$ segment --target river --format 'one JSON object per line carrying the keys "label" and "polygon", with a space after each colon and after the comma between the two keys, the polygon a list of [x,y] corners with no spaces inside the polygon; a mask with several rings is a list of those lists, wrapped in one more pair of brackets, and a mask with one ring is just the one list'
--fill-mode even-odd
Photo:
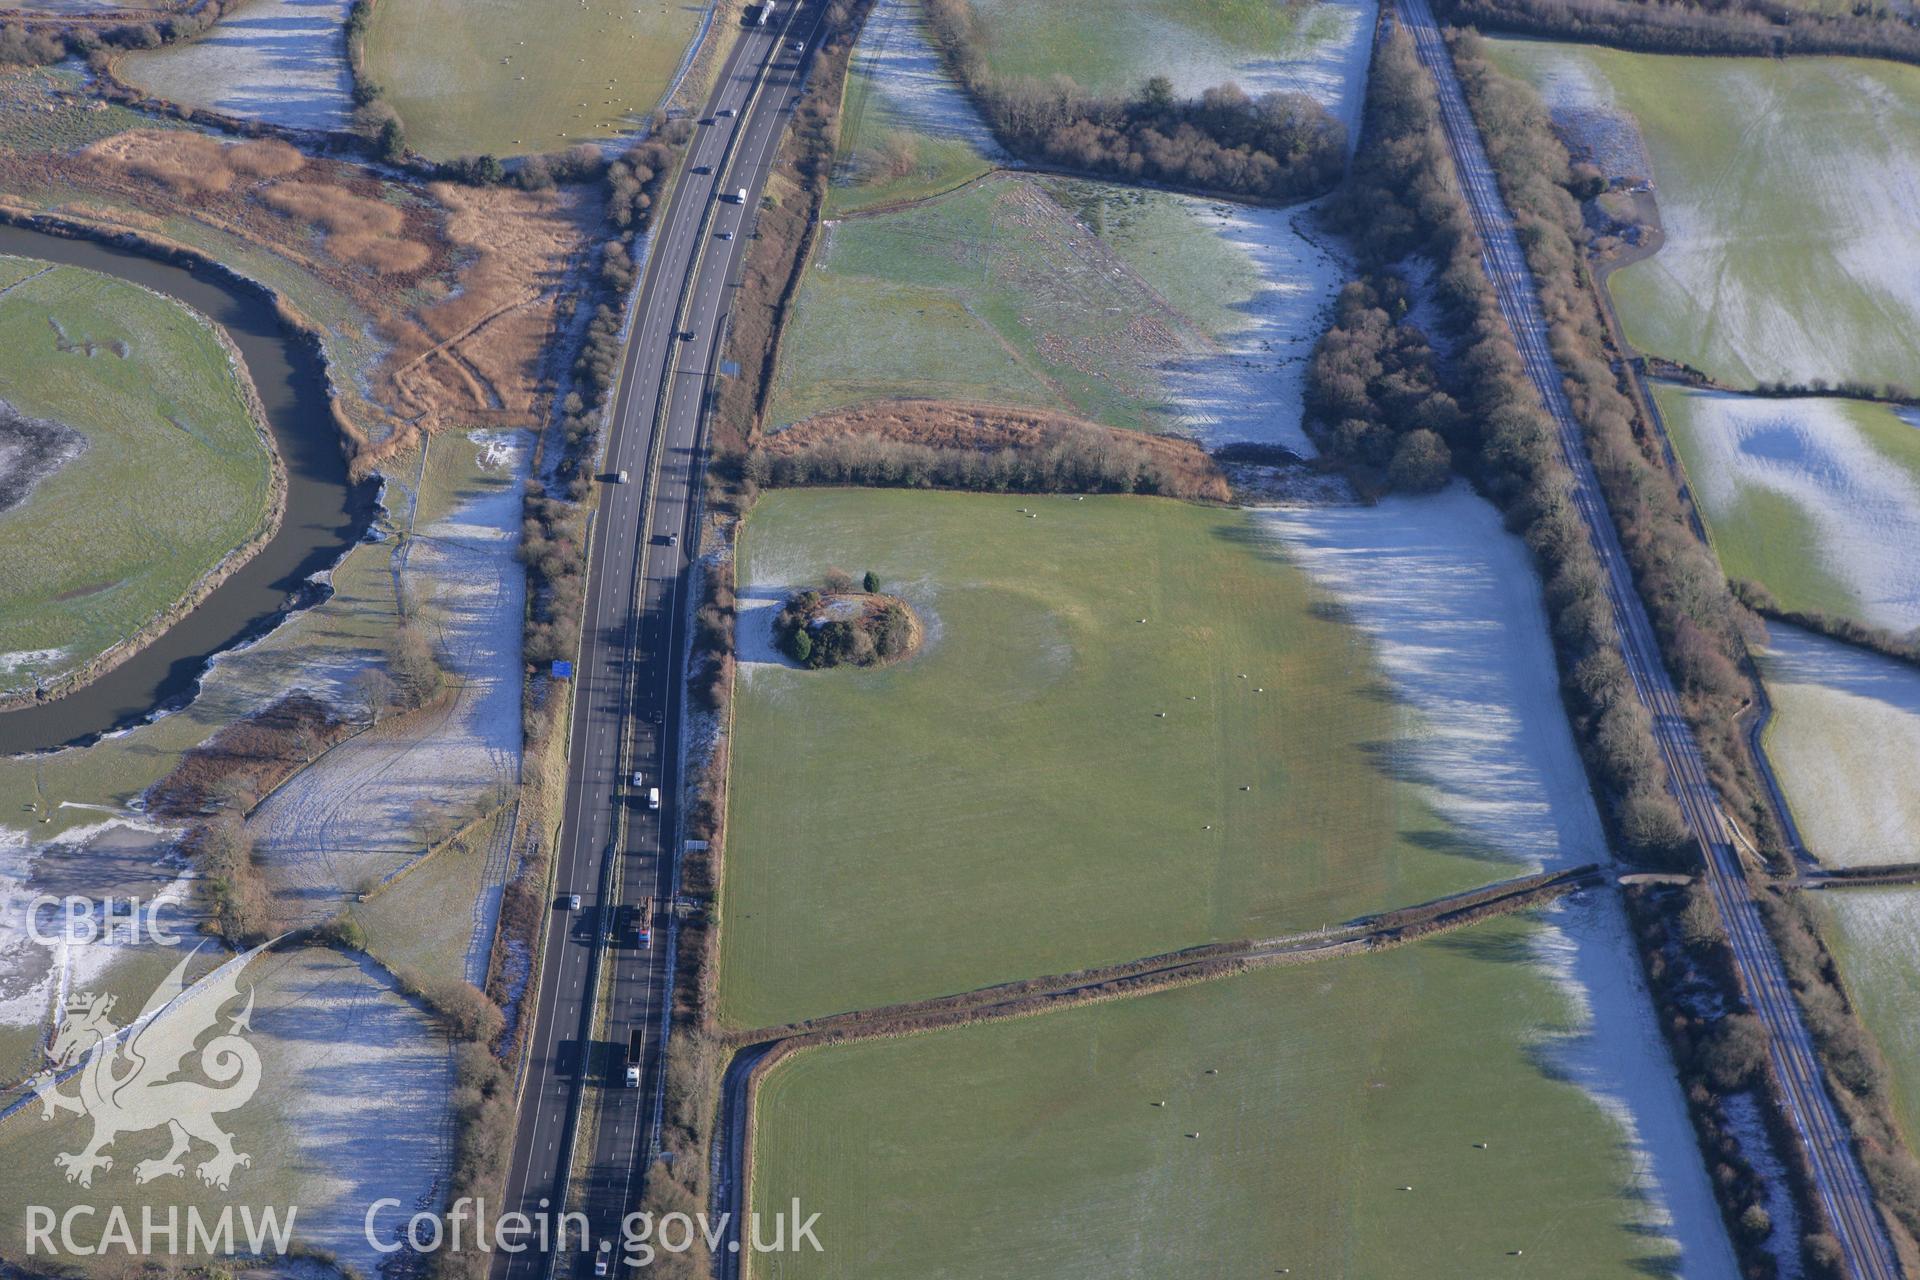
{"label": "river", "polygon": [[69,264],[116,276],[184,302],[223,327],[241,352],[288,474],[284,521],[273,539],[195,609],[134,657],[66,697],[0,714],[0,755],[86,742],[190,702],[211,657],[268,631],[292,608],[317,601],[309,577],[331,566],[367,531],[374,512],[375,484],[350,482],[339,434],[330,417],[323,360],[313,343],[281,322],[267,294],[205,267],[190,268],[130,249],[0,224],[0,253]]}

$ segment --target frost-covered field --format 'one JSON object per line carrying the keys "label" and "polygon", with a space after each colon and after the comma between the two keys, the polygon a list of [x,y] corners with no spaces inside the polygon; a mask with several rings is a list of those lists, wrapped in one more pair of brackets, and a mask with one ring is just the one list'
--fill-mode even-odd
{"label": "frost-covered field", "polygon": [[1610,283],[1632,342],[1645,351],[1690,363],[1729,383],[1830,381],[1913,383],[1920,364],[1920,225],[1911,214],[1920,204],[1920,68],[1858,59],[1685,59],[1532,41],[1499,41],[1501,63],[1559,95],[1589,94],[1591,109],[1624,108],[1637,121],[1653,160],[1667,242],[1654,256],[1616,271]]}
{"label": "frost-covered field", "polygon": [[947,74],[925,28],[919,0],[879,0],[864,24],[851,61],[843,101],[836,168],[829,196],[829,214],[927,197],[959,185],[1008,160],[968,97]]}
{"label": "frost-covered field", "polygon": [[1606,843],[1565,717],[1539,588],[1525,547],[1503,528],[1497,511],[1460,484],[1430,498],[1393,498],[1376,506],[1279,509],[1259,513],[1261,522],[1322,588],[1350,610],[1357,625],[1371,636],[1406,713],[1393,764],[1397,773],[1421,785],[1436,810],[1501,853],[1539,869],[1606,859]]}
{"label": "frost-covered field", "polygon": [[197,926],[188,901],[189,882],[178,859],[172,855],[173,833],[133,813],[88,812],[86,821],[44,841],[33,841],[26,830],[0,828],[0,1102],[11,1096],[13,1086],[39,1064],[38,1046],[66,995],[76,990],[116,990],[139,977],[153,949],[123,935],[90,941],[78,934],[69,938],[56,912],[35,904],[40,897],[133,898],[160,905],[160,920],[167,926],[191,935]]}
{"label": "frost-covered field", "polygon": [[1529,66],[1534,83],[1551,114],[1553,124],[1577,159],[1591,160],[1609,178],[1650,179],[1652,163],[1632,117],[1621,107],[1612,88],[1589,60],[1557,50],[1540,54]]}
{"label": "frost-covered field", "polygon": [[[1433,498],[1393,498],[1376,506],[1285,508],[1259,513],[1263,526],[1370,637],[1404,711],[1391,768],[1415,784],[1466,837],[1534,867],[1561,867],[1609,859],[1604,834],[1566,721],[1541,596],[1528,553],[1490,505],[1459,483]],[[1591,895],[1555,905],[1531,941],[1538,961],[1553,977],[1574,1010],[1573,1029],[1547,1037],[1541,1048],[1559,1070],[1594,1097],[1619,1126],[1650,1216],[1649,1227],[1673,1238],[1689,1276],[1732,1276],[1734,1264],[1634,956],[1625,917],[1613,895]]]}
{"label": "frost-covered field", "polygon": [[782,426],[823,411],[890,397],[918,397],[1046,407],[1116,426],[1193,435],[1210,445],[1250,439],[1312,453],[1301,424],[1302,379],[1321,318],[1346,274],[1335,251],[1304,233],[1308,211],[1259,209],[1097,183],[999,175],[933,200],[836,223],[813,260],[783,346],[769,417]]}
{"label": "frost-covered field", "polygon": [[284,957],[267,958],[254,1022],[271,1055],[260,1102],[271,1111],[287,1145],[269,1154],[302,1197],[301,1235],[372,1275],[385,1259],[366,1242],[362,1226],[369,1205],[389,1196],[404,1206],[380,1224],[390,1229],[443,1192],[453,1153],[447,1108],[454,1081],[448,1040],[429,1015],[394,989],[392,979],[366,960],[310,946]]}
{"label": "frost-covered field", "polygon": [[127,55],[122,65],[125,78],[157,96],[177,102],[285,126],[329,130],[345,128],[353,109],[351,76],[346,57],[344,23],[351,0],[253,0],[222,19],[204,36],[185,44]]}
{"label": "frost-covered field", "polygon": [[1789,608],[1844,613],[1876,626],[1906,633],[1920,623],[1920,423],[1884,406],[1831,399],[1770,399],[1661,387],[1656,393],[1729,576],[1759,580]]}
{"label": "frost-covered field", "polygon": [[0,0],[0,14],[15,13],[26,15],[70,15],[83,16],[101,11],[116,11],[132,9],[163,13],[171,12],[183,6],[177,1],[160,0],[156,3],[130,5],[121,0]]}
{"label": "frost-covered field", "polygon": [[1908,886],[1823,892],[1814,899],[1826,922],[1825,937],[1837,956],[1844,983],[1890,1067],[1897,1107],[1909,1134],[1920,1124],[1920,891]]}
{"label": "frost-covered field", "polygon": [[949,77],[926,32],[918,0],[878,0],[864,24],[850,65],[842,134],[850,137],[891,128],[909,129],[924,136],[962,141],[986,159],[1004,160],[1004,153],[962,89]]}
{"label": "frost-covered field", "polygon": [[1766,737],[1766,749],[1808,847],[1824,862],[1837,866],[1920,861],[1920,711],[1920,672],[1910,666],[1777,623],[1759,665],[1777,711]]}
{"label": "frost-covered field", "polygon": [[1609,891],[1560,900],[1544,913],[1543,927],[1530,939],[1536,956],[1574,1010],[1575,1028],[1549,1038],[1542,1047],[1552,1065],[1596,1101],[1621,1130],[1621,1144],[1632,1167],[1631,1182],[1644,1192],[1647,1228],[1671,1241],[1680,1255],[1676,1274],[1693,1278],[1738,1276],[1738,1268],[1695,1142],[1692,1127],[1634,950],[1631,928],[1619,899]]}
{"label": "frost-covered field", "polygon": [[[1230,323],[1215,330],[1213,349],[1192,357],[1167,361],[1160,368],[1170,403],[1183,420],[1181,432],[1196,435],[1210,446],[1239,441],[1280,444],[1307,458],[1316,454],[1303,426],[1305,373],[1326,312],[1349,274],[1349,267],[1332,243],[1307,234],[1314,211],[1259,208],[1178,197],[1191,222],[1246,258],[1248,269],[1237,278],[1244,296],[1232,300]],[[1138,263],[1138,252],[1121,251]]]}
{"label": "frost-covered field", "polygon": [[96,982],[132,1001],[139,983],[156,981],[151,947],[93,946],[56,950],[34,944],[27,931],[27,905],[36,894],[184,899],[178,909],[185,933],[197,932],[199,923],[174,847],[179,831],[151,821],[142,809],[140,796],[170,770],[184,752],[221,728],[292,691],[304,691],[352,709],[354,677],[378,660],[394,611],[387,545],[361,544],[331,577],[337,592],[331,600],[293,617],[259,642],[217,655],[189,707],[93,744],[40,756],[0,759],[0,1083],[17,1080],[38,1055],[57,994],[81,982]]}
{"label": "frost-covered field", "polygon": [[514,554],[521,518],[520,484],[529,464],[527,439],[479,432],[436,441],[435,452],[465,451],[461,474],[479,483],[464,483],[452,510],[415,528],[404,574],[427,622],[435,626],[454,689],[446,704],[390,722],[349,740],[297,775],[257,809],[250,820],[257,851],[288,922],[322,919],[368,879],[388,876],[421,850],[423,831],[448,829],[517,778],[520,743],[520,638],[526,577]]}

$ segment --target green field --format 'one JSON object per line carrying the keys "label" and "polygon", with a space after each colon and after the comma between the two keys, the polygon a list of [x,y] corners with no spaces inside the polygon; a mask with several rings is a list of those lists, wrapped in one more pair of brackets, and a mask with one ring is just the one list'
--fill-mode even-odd
{"label": "green field", "polygon": [[86,436],[86,451],[40,483],[27,500],[0,515],[0,656],[0,686],[31,687],[31,679],[72,670],[174,606],[220,559],[261,531],[268,512],[274,468],[226,351],[202,318],[160,295],[78,268],[59,266],[35,275],[40,266],[9,258],[6,275],[16,281],[0,295],[0,397],[31,418],[56,420]]}
{"label": "green field", "polygon": [[1667,240],[1655,255],[1614,272],[1610,285],[1630,340],[1642,351],[1686,362],[1735,387],[1768,380],[1920,383],[1920,288],[1912,266],[1920,254],[1920,231],[1910,215],[1920,171],[1920,67],[1851,59],[1680,58],[1536,41],[1495,41],[1496,58],[1506,68],[1538,83],[1554,108],[1619,110],[1636,120],[1649,148]]}
{"label": "green field", "polygon": [[1340,34],[1343,23],[1336,6],[1275,0],[1113,0],[1094,9],[1070,0],[973,0],[990,68],[999,75],[1045,79],[1063,75],[1095,93],[1129,93],[1154,74],[1168,74],[1184,93],[1236,79],[1251,91],[1259,90],[1263,65],[1311,56],[1316,47]]}
{"label": "green field", "polygon": [[[922,613],[932,639],[911,661],[884,670],[811,672],[748,662],[736,698],[720,988],[723,1019],[747,1027],[1112,961],[1213,940],[1271,935],[1426,898],[1512,873],[1511,867],[1439,823],[1411,786],[1394,780],[1390,745],[1401,721],[1359,632],[1313,608],[1305,579],[1242,513],[1149,499],[1043,499],[874,491],[774,491],[759,501],[739,545],[742,601],[776,604],[784,585],[816,581],[828,567],[874,572]],[[770,609],[744,608],[742,654],[763,650]]]}
{"label": "green field", "polygon": [[562,150],[575,143],[610,139],[632,129],[657,107],[697,30],[704,6],[673,0],[592,0],[533,5],[504,0],[380,0],[366,35],[366,68],[403,119],[409,145],[433,159],[470,154],[511,155]]}
{"label": "green field", "polygon": [[1761,399],[1655,384],[1654,396],[1686,467],[1691,487],[1728,577],[1759,582],[1788,610],[1831,613],[1901,632],[1920,626],[1920,574],[1910,553],[1920,535],[1920,430],[1911,418],[1883,404],[1826,398]]}
{"label": "green field", "polygon": [[754,1260],[756,1277],[1038,1277],[1331,1275],[1389,1277],[1517,1275],[1602,1277],[1680,1274],[1677,1258],[1634,1190],[1629,1151],[1615,1120],[1541,1062],[1542,1049],[1570,1022],[1566,1001],[1531,960],[1532,926],[1513,919],[1395,952],[1253,974],[1147,997],[992,1025],[807,1052],[774,1070],[760,1094],[754,1205],[765,1215],[794,1198],[818,1214],[823,1250]]}
{"label": "green field", "polygon": [[424,863],[368,901],[351,909],[352,918],[366,931],[368,954],[417,985],[465,981],[467,952],[474,932],[474,903],[489,889],[488,858],[507,833],[499,829],[507,819],[498,815],[478,824],[472,831],[447,843]]}
{"label": "green field", "polygon": [[[996,175],[929,202],[836,223],[813,260],[784,340],[768,421],[780,427],[822,411],[898,396],[981,401],[1060,410],[1115,426],[1155,431],[1189,427],[1193,418],[1176,394],[1170,370],[1221,357],[1219,339],[1247,321],[1235,311],[1260,291],[1262,273],[1244,249],[1215,234],[1201,202],[1095,184]],[[1141,228],[1113,245],[1087,233],[1090,229]]]}

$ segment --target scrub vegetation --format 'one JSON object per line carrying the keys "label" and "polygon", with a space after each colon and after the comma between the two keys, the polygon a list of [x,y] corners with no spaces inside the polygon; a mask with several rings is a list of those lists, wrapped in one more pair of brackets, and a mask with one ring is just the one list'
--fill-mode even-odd
{"label": "scrub vegetation", "polygon": [[583,237],[617,202],[610,167],[593,160],[586,175],[609,174],[604,190],[584,186],[530,191],[399,180],[332,157],[310,156],[277,139],[234,141],[200,130],[151,125],[99,134],[93,121],[115,121],[115,109],[94,113],[53,73],[0,74],[23,116],[40,119],[32,132],[0,131],[0,205],[16,216],[46,217],[89,233],[124,236],[155,250],[203,256],[277,294],[290,325],[317,340],[335,374],[330,380],[331,406],[359,473],[446,426],[522,427],[538,422],[550,395],[542,349],[575,304],[567,287]]}

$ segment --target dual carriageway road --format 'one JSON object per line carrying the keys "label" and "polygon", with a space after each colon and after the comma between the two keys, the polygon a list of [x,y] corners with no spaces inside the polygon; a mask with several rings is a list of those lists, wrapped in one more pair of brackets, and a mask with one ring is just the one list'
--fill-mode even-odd
{"label": "dual carriageway road", "polygon": [[[519,1112],[503,1210],[556,1218],[562,1207],[584,1208],[596,1236],[609,1236],[635,1204],[658,1137],[664,1094],[661,1068],[670,1022],[674,926],[670,910],[655,911],[652,947],[615,946],[608,938],[613,922],[646,900],[668,905],[675,897],[689,569],[696,546],[705,407],[764,187],[784,129],[799,99],[824,4],[779,1],[769,24],[740,32],[697,126],[663,214],[652,230],[604,452],[605,475],[630,478],[602,485],[593,515],[582,641],[575,667],[566,805],[554,857],[557,900],[544,945]],[[529,1250],[494,1254],[494,1280],[537,1280],[591,1266],[585,1258]],[[644,1043],[642,1087],[623,1088],[624,1049],[629,1031],[638,1028]],[[581,1101],[591,1092],[598,1108],[585,1163],[574,1159]],[[595,1008],[607,1008],[604,1044],[594,1045]],[[658,786],[661,808],[649,809],[645,792]]]}

